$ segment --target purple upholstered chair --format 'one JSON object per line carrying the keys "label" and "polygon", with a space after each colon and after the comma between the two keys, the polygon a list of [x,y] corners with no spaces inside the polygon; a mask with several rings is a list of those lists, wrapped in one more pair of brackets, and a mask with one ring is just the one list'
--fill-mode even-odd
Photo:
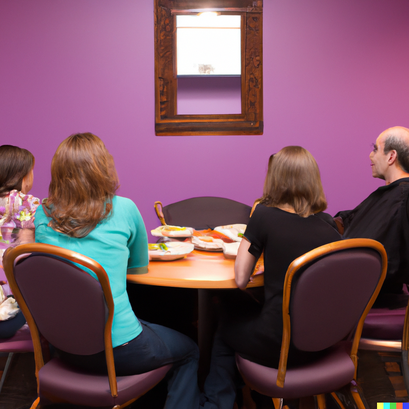
{"label": "purple upholstered chair", "polygon": [[[325,393],[331,393],[337,401],[335,391],[351,383],[351,393],[359,407],[364,407],[356,386],[357,356],[358,346],[364,320],[378,294],[385,277],[387,266],[386,252],[380,243],[369,239],[349,239],[325,245],[311,251],[293,261],[287,270],[284,287],[283,302],[283,334],[279,368],[275,369],[256,364],[236,355],[237,365],[246,383],[260,393],[272,397],[276,408],[282,407],[283,399],[291,399],[314,396],[320,408],[325,407]],[[315,352],[322,351],[311,363],[287,368],[290,340],[299,350]],[[352,344],[344,341],[354,331]]]}
{"label": "purple upholstered chair", "polygon": [[395,352],[402,352],[402,340],[407,307],[402,308],[394,309],[393,310],[386,308],[373,308],[368,314],[364,323],[359,349]]}
{"label": "purple upholstered chair", "polygon": [[[65,402],[84,406],[112,408],[123,407],[134,401],[158,383],[172,366],[167,365],[149,372],[130,376],[116,376],[111,335],[114,307],[112,295],[107,275],[103,268],[95,261],[78,253],[46,244],[33,243],[21,245],[6,251],[4,258],[4,268],[12,291],[29,324],[33,340],[39,397],[33,404],[32,409],[39,404],[53,402]],[[45,363],[42,354],[39,334],[58,349],[74,354],[87,355],[105,351],[108,375],[91,373],[66,364],[56,357]],[[98,281],[93,277],[71,263],[72,261],[88,268],[98,277]]]}
{"label": "purple upholstered chair", "polygon": [[[24,325],[15,335],[10,338],[4,339],[0,339],[0,353],[7,353],[8,355],[6,362],[0,381],[0,394],[6,378],[8,370],[10,366],[14,353],[19,353],[32,352],[34,351],[30,333],[28,326]],[[5,282],[7,281],[6,276],[2,267],[0,265],[0,281]],[[8,284],[4,284],[3,288],[8,296],[10,293]]]}
{"label": "purple upholstered chair", "polygon": [[405,386],[407,391],[409,391],[409,353],[408,355],[409,347],[409,303],[406,309],[406,310],[406,312],[402,341],[402,373],[404,380]]}
{"label": "purple upholstered chair", "polygon": [[167,224],[181,226],[192,227],[197,230],[208,229],[213,229],[218,226],[230,224],[248,224],[251,208],[252,207],[230,199],[218,197],[194,197],[167,205],[163,207],[162,203],[158,201],[154,204],[157,216],[163,225]]}
{"label": "purple upholstered chair", "polygon": [[361,339],[359,345],[359,349],[368,350],[372,350],[388,352],[397,352],[401,353],[401,363],[402,373],[406,388],[409,392],[409,359],[408,355],[409,343],[409,304],[405,307],[395,309],[381,308],[372,308],[369,312],[364,323]]}
{"label": "purple upholstered chair", "polygon": [[0,339],[0,353],[8,353],[7,359],[0,382],[0,394],[14,353],[18,353],[33,352],[34,350],[29,328],[26,323],[21,329],[17,331],[13,337],[6,339]]}

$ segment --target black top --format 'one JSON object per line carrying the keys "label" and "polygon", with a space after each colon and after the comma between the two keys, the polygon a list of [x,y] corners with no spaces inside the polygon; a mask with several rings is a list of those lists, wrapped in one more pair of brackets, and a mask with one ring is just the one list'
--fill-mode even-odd
{"label": "black top", "polygon": [[[289,265],[294,259],[315,248],[328,243],[340,240],[341,236],[331,225],[327,223],[319,216],[313,215],[306,218],[272,207],[258,205],[251,218],[244,234],[251,244],[248,251],[258,259],[264,250],[264,305],[258,309],[254,309],[247,314],[233,316],[223,331],[223,339],[242,356],[255,362],[277,368],[282,336],[282,299],[285,274]],[[296,359],[296,354],[289,355],[289,362]]]}
{"label": "black top", "polygon": [[379,241],[384,245],[388,258],[388,268],[386,280],[382,290],[393,292],[402,288],[402,283],[409,283],[409,178],[402,178],[388,185],[380,187],[353,210],[340,212],[335,216],[339,216],[343,219],[344,227],[344,238],[370,238]]}

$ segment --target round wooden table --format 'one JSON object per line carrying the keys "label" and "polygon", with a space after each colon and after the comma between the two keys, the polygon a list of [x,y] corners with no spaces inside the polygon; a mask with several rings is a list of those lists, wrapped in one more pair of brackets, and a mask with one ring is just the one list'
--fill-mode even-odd
{"label": "round wooden table", "polygon": [[[211,350],[214,331],[215,312],[212,310],[211,295],[208,289],[237,289],[234,277],[234,259],[227,259],[222,252],[213,252],[195,250],[185,258],[172,261],[149,261],[148,273],[144,274],[127,274],[127,280],[132,283],[156,286],[187,288],[198,289],[198,343],[200,351],[200,371],[204,377],[209,367]],[[253,276],[247,288],[264,286],[264,275],[261,274]]]}

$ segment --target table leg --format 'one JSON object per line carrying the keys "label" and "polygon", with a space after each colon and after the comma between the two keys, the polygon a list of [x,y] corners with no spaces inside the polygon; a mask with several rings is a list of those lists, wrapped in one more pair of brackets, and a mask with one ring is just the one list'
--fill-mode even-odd
{"label": "table leg", "polygon": [[217,327],[217,317],[214,302],[213,304],[214,291],[206,289],[198,289],[198,344],[200,352],[199,371],[198,376],[199,382],[199,386],[202,387],[205,379],[209,371],[211,358],[211,353],[214,335]]}

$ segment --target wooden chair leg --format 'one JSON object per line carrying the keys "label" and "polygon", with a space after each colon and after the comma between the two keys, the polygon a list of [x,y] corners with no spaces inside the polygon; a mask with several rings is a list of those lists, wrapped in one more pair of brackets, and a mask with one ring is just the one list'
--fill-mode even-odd
{"label": "wooden chair leg", "polygon": [[332,392],[331,395],[332,397],[341,409],[346,409],[342,402],[341,401],[338,397],[335,392]]}
{"label": "wooden chair leg", "polygon": [[274,406],[275,409],[283,409],[283,399],[281,398],[272,398],[272,399]]}
{"label": "wooden chair leg", "polygon": [[30,409],[36,409],[40,401],[40,397],[38,397],[33,403]]}
{"label": "wooden chair leg", "polygon": [[353,399],[358,409],[365,409],[368,407],[367,406],[363,401],[361,395],[360,388],[356,382],[357,381],[352,381],[350,385],[350,391]]}
{"label": "wooden chair leg", "polygon": [[326,409],[326,402],[325,395],[323,394],[319,395],[316,395],[315,397],[317,405],[319,409]]}

